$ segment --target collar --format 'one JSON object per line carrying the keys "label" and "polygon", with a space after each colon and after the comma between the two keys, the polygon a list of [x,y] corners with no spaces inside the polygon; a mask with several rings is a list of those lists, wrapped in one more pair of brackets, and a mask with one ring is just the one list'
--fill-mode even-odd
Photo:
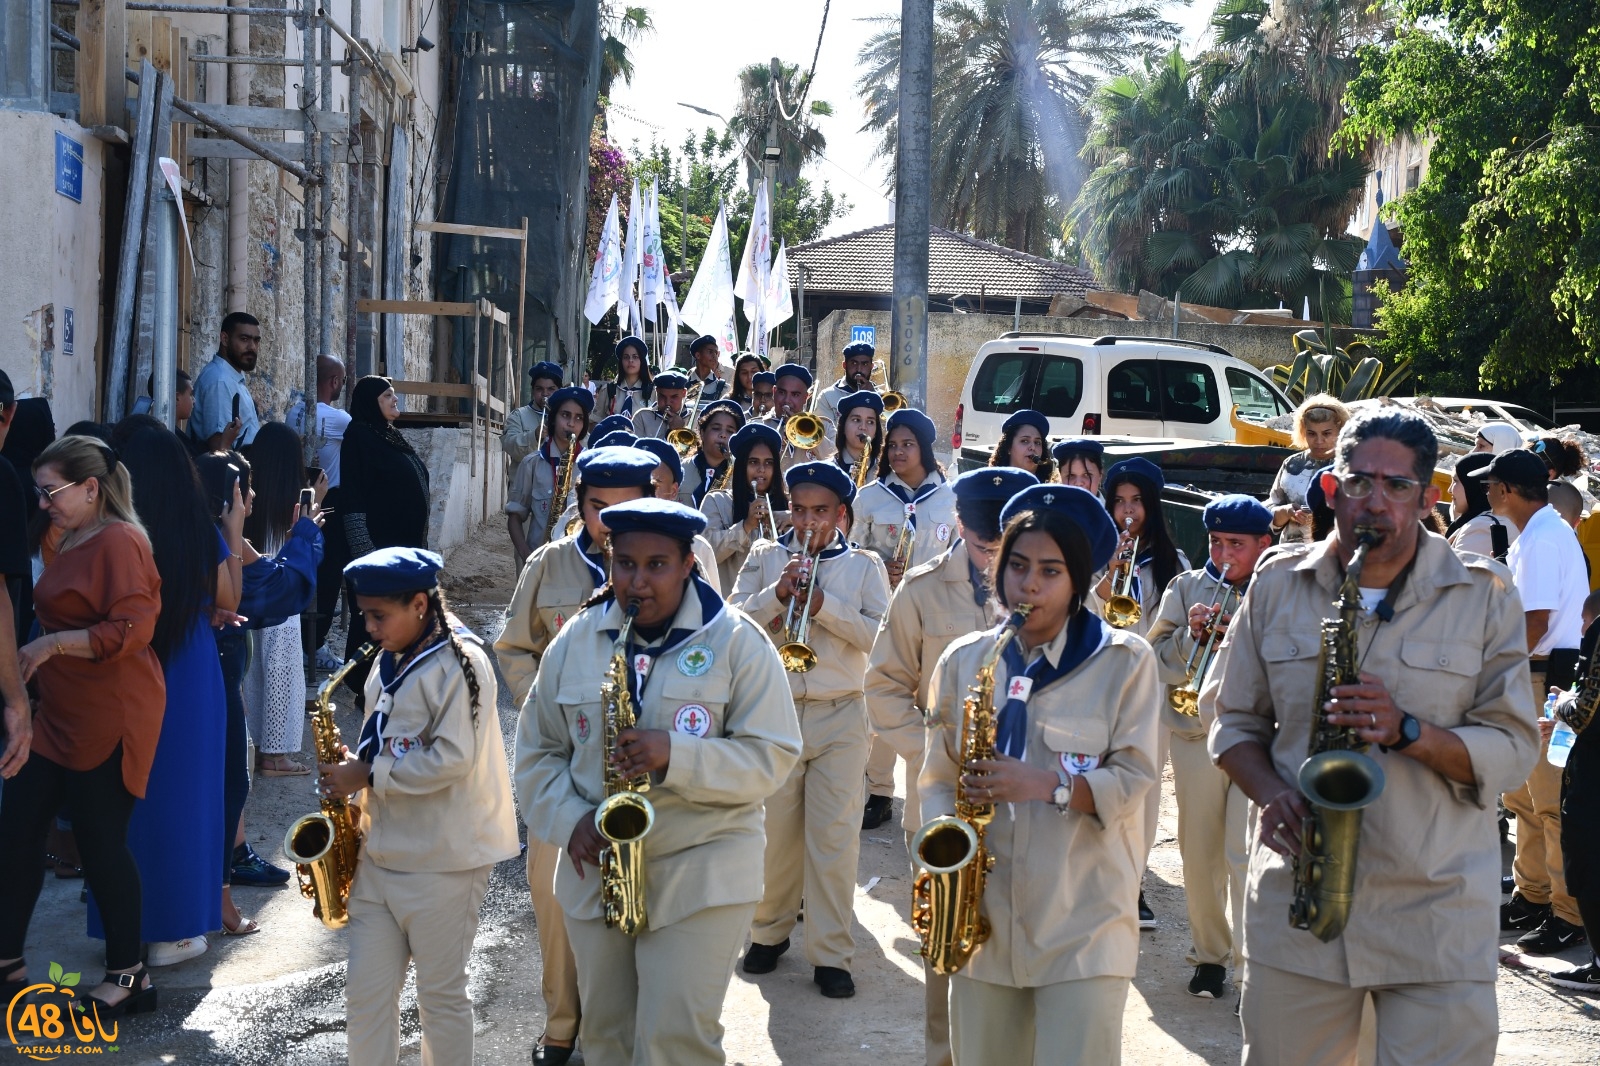
{"label": "collar", "polygon": [[[662,640],[641,646],[647,649],[661,643],[676,644],[692,637],[712,625],[724,614],[726,607],[725,601],[698,573],[689,578],[681,603]],[[614,642],[620,633],[625,616],[612,591],[607,597],[600,628]]]}
{"label": "collar", "polygon": [[[1417,553],[1407,583],[1394,605],[1395,610],[1403,610],[1416,603],[1431,598],[1436,591],[1454,585],[1472,583],[1470,571],[1444,538],[1427,530],[1419,530]],[[1333,599],[1344,577],[1344,569],[1330,538],[1316,543],[1295,561],[1292,568],[1295,572],[1307,572]]]}
{"label": "collar", "polygon": [[951,582],[965,582],[969,580],[969,568],[971,560],[963,539],[958,537],[952,543],[949,549],[934,561],[941,571],[944,580]]}
{"label": "collar", "polygon": [[234,380],[241,383],[245,381],[245,376],[244,372],[233,366],[220,352],[214,354],[213,364],[221,367],[223,372],[227,374]]}
{"label": "collar", "polygon": [[1041,648],[1034,648],[1025,657],[1025,662],[1031,663],[1042,653],[1052,667],[1059,665],[1060,660],[1067,643],[1071,626],[1069,617],[1068,624],[1064,625],[1053,639]]}
{"label": "collar", "polygon": [[904,490],[910,493],[919,493],[931,490],[944,482],[943,476],[936,470],[929,471],[925,479],[919,486],[913,487],[892,470],[881,480],[888,484],[901,486]]}
{"label": "collar", "polygon": [[606,584],[608,577],[602,553],[598,562],[596,558],[596,546],[584,525],[572,539],[580,560],[590,574],[594,589],[598,590]]}
{"label": "collar", "polygon": [[[836,530],[833,541],[818,554],[819,561],[831,560],[840,556],[850,550],[851,546],[842,533]],[[802,539],[796,536],[795,531],[792,527],[780,536],[778,543],[788,551],[792,553],[798,553],[802,546]]]}
{"label": "collar", "polygon": [[[1208,556],[1203,568],[1207,580],[1214,582],[1222,575]],[[1249,584],[1254,575],[1254,568],[1251,575],[1241,581],[1227,580],[1227,586],[1242,595],[1244,590]]]}

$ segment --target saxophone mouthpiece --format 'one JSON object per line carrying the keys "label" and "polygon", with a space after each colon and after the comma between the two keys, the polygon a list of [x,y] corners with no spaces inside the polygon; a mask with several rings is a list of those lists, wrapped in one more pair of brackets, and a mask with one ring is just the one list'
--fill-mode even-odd
{"label": "saxophone mouthpiece", "polygon": [[1370,547],[1380,543],[1383,538],[1379,530],[1371,526],[1356,526],[1355,531],[1356,545]]}

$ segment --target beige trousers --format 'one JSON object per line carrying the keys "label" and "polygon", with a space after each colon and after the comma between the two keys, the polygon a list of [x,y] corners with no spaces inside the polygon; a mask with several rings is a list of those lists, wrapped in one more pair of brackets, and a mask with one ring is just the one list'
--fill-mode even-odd
{"label": "beige trousers", "polygon": [[1191,965],[1212,964],[1227,966],[1239,959],[1249,848],[1249,800],[1222,770],[1215,766],[1208,755],[1205,737],[1190,739],[1172,733],[1170,750],[1178,812],[1178,837],[1192,947],[1187,959]]}
{"label": "beige trousers", "polygon": [[578,975],[562,909],[554,893],[554,880],[558,866],[564,856],[564,849],[530,837],[526,856],[528,880],[541,951],[541,989],[546,1009],[545,1040],[569,1046],[577,1037],[581,1013]]}
{"label": "beige trousers", "polygon": [[392,1066],[398,1060],[400,1040],[399,998],[407,975],[407,962],[415,962],[417,999],[422,1029],[421,1058],[423,1066],[472,1065],[474,1038],[472,1003],[467,990],[467,966],[492,865],[449,873],[398,872],[382,868],[362,854],[349,901],[349,957],[346,980],[348,1061],[353,1066]]}
{"label": "beige trousers", "polygon": [[[1148,863],[1149,850],[1152,850],[1158,833],[1160,805],[1162,792],[1161,781],[1169,753],[1170,731],[1164,728],[1158,730],[1158,747],[1156,765],[1156,786],[1149,791],[1144,806],[1144,814],[1146,838],[1150,842],[1141,863],[1141,880]],[[1165,688],[1161,699],[1165,699]]]}
{"label": "beige trousers", "polygon": [[[1516,844],[1513,871],[1518,892],[1531,904],[1551,904],[1556,916],[1575,925],[1583,924],[1575,901],[1567,892],[1561,846],[1560,790],[1563,770],[1550,764],[1546,758],[1548,743],[1542,741],[1539,759],[1526,783],[1521,788],[1503,795],[1504,806],[1517,820]],[[1534,705],[1537,714],[1542,714],[1547,689],[1542,675],[1535,675],[1532,688]]]}
{"label": "beige trousers", "polygon": [[1371,995],[1376,1026],[1375,1066],[1488,1066],[1495,1061],[1498,1024],[1494,981],[1465,981],[1352,988],[1245,961],[1242,982],[1243,1066],[1355,1066],[1364,1002]]}
{"label": "beige trousers", "polygon": [[734,966],[754,910],[753,903],[709,908],[663,928],[648,928],[634,938],[605,926],[603,919],[565,919],[579,960],[578,978],[585,1006],[580,1031],[584,1059],[588,1066],[720,1066],[725,1062],[721,1013]]}
{"label": "beige trousers", "polygon": [[858,696],[834,701],[796,701],[802,735],[802,757],[780,788],[765,803],[764,895],[755,912],[750,934],[754,943],[773,946],[788,938],[796,923],[803,896],[806,915],[805,955],[810,964],[850,970],[855,946],[851,930],[859,854],[863,775],[868,739],[864,700]]}
{"label": "beige trousers", "polygon": [[[869,796],[890,797],[894,795],[894,773],[897,755],[894,749],[877,734],[872,734],[866,766],[866,778]],[[908,786],[920,768],[911,768],[908,763]],[[913,811],[908,799],[907,809]]]}
{"label": "beige trousers", "polygon": [[1017,988],[974,980],[958,973],[951,980],[950,1012],[955,1066],[1116,1066],[1120,1063],[1123,1014],[1131,979],[1116,977],[1095,977],[1030,988]]}

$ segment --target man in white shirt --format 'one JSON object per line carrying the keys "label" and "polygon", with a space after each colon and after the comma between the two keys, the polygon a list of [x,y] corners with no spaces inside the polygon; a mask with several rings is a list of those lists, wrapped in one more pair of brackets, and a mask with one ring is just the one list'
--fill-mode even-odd
{"label": "man in white shirt", "polygon": [[[1521,528],[1506,557],[1524,607],[1532,678],[1532,711],[1540,716],[1549,686],[1567,687],[1573,679],[1582,632],[1582,604],[1589,590],[1585,561],[1574,531],[1548,503],[1547,470],[1542,459],[1528,450],[1516,449],[1499,454],[1489,466],[1466,475],[1484,480],[1491,510]],[[1583,943],[1586,938],[1575,900],[1567,893],[1560,839],[1561,770],[1541,757],[1523,788],[1504,795],[1505,806],[1517,819],[1517,843],[1514,870],[1516,892],[1500,911],[1503,931],[1524,931],[1516,947],[1527,954],[1550,955]]]}
{"label": "man in white shirt", "polygon": [[[329,490],[338,488],[340,483],[340,454],[343,434],[352,419],[347,412],[336,407],[334,403],[342,393],[346,378],[345,367],[340,360],[324,355],[318,357],[316,440],[318,465],[327,473]],[[305,403],[301,400],[292,405],[286,413],[285,422],[304,438],[306,434],[305,421]]]}

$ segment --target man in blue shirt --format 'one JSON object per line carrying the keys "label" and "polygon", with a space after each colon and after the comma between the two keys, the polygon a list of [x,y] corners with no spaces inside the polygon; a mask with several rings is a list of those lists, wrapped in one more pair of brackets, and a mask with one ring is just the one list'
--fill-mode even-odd
{"label": "man in blue shirt", "polygon": [[260,424],[255,405],[244,377],[256,367],[261,334],[258,320],[246,312],[232,312],[223,319],[218,351],[194,382],[195,401],[189,429],[192,435],[209,451],[248,447],[253,441]]}

